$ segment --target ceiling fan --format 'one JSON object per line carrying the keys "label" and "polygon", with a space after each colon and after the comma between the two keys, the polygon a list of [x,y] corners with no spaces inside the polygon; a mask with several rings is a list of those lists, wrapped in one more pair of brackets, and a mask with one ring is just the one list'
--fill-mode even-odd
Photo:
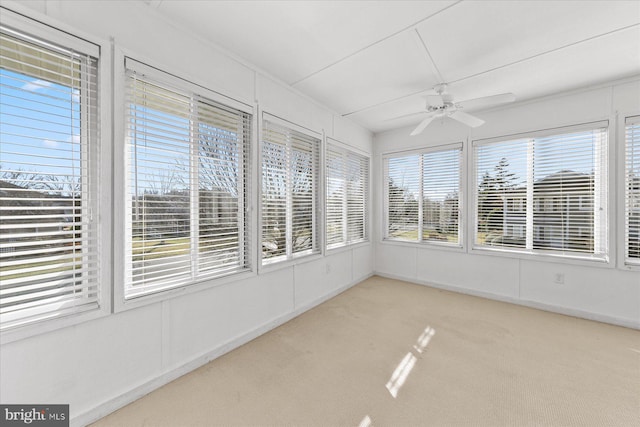
{"label": "ceiling fan", "polygon": [[[455,102],[452,95],[447,92],[447,83],[442,83],[437,85],[433,88],[437,95],[428,95],[426,109],[427,116],[409,135],[414,136],[420,134],[434,119],[442,117],[449,117],[471,127],[477,127],[483,124],[483,120],[478,118],[463,111],[463,109],[485,107],[508,103],[515,101],[515,95],[511,93],[507,93],[471,99],[459,102]],[[426,112],[416,113],[423,114]]]}

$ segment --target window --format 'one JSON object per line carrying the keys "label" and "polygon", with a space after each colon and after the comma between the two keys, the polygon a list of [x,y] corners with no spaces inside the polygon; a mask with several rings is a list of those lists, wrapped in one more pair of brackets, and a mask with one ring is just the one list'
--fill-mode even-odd
{"label": "window", "polygon": [[128,173],[126,201],[127,223],[125,298],[132,298],[192,283],[199,280],[219,277],[248,270],[250,266],[247,208],[249,197],[249,152],[251,117],[249,113],[213,100],[216,94],[126,58],[126,152]]}
{"label": "window", "polygon": [[97,154],[98,114],[97,71],[99,47],[47,28],[46,33],[69,44],[68,48],[6,26],[0,25],[0,190],[0,323],[3,331],[35,322],[98,309],[100,302],[98,279],[99,270],[97,224]]}
{"label": "window", "polygon": [[[474,141],[474,154],[476,177],[475,199],[476,205],[475,246],[568,255],[577,254],[606,259],[608,250],[607,227],[607,122],[552,131],[510,140]],[[523,199],[523,209],[518,211],[506,209],[513,199]],[[523,226],[525,233],[513,232]]]}
{"label": "window", "polygon": [[640,116],[628,117],[625,122],[626,134],[625,181],[625,251],[627,263],[632,264],[640,265]]}
{"label": "window", "polygon": [[327,148],[326,161],[326,226],[327,248],[335,248],[368,240],[367,229],[368,197],[369,165],[369,158],[365,156],[346,149],[336,144],[330,143]]}
{"label": "window", "polygon": [[462,145],[458,144],[453,147],[443,148],[404,155],[392,155],[385,157],[386,203],[387,224],[386,229],[386,239],[455,245],[460,245],[460,218],[459,211]]}
{"label": "window", "polygon": [[319,206],[320,200],[318,188],[320,139],[301,129],[296,128],[291,124],[286,124],[274,117],[265,114],[263,122],[262,147],[261,241],[262,246],[261,255],[263,264],[267,264],[291,259],[319,252]]}

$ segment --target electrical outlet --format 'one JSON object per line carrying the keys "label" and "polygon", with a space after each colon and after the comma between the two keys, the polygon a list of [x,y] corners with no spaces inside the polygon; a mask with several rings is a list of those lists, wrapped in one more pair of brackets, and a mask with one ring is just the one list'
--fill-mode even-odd
{"label": "electrical outlet", "polygon": [[326,264],[325,269],[325,273],[328,274],[331,272],[331,266],[330,264]]}
{"label": "electrical outlet", "polygon": [[564,284],[564,273],[555,273],[554,278],[554,283],[559,284]]}

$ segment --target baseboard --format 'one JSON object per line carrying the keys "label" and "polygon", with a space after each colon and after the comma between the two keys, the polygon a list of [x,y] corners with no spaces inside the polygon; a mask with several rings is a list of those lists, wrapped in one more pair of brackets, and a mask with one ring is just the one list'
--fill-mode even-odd
{"label": "baseboard", "polygon": [[194,358],[190,361],[132,389],[89,410],[69,420],[71,426],[84,426],[98,420],[182,376],[233,350],[268,332],[347,290],[374,275],[370,273],[346,285],[336,289],[323,296],[292,311],[269,321],[248,332],[226,342],[209,351]]}
{"label": "baseboard", "polygon": [[505,302],[551,312],[585,319],[640,330],[640,320],[636,321],[575,309],[534,301],[520,299],[509,296],[451,285],[421,280],[415,278],[405,277],[398,275],[381,272],[375,272],[374,274],[381,277],[404,281],[430,287],[484,298],[494,300]]}

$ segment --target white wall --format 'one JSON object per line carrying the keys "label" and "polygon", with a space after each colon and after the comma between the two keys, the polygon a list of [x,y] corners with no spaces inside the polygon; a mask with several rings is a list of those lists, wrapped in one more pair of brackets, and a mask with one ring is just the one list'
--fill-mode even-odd
{"label": "white wall", "polygon": [[[91,421],[287,320],[371,275],[373,270],[373,244],[363,244],[353,248],[330,252],[313,260],[254,275],[248,279],[238,280],[53,331],[2,344],[0,351],[0,397],[3,403],[70,403],[72,423],[78,425]],[[266,111],[367,152],[372,153],[372,137],[370,132],[346,120],[301,94],[183,29],[174,27],[141,2],[40,0],[17,3],[1,2],[4,6],[79,36],[108,41],[101,54],[110,55],[109,39],[113,38],[116,48],[225,95],[251,105],[257,103],[261,111]],[[115,62],[114,69],[121,73],[123,64]]]}
{"label": "white wall", "polygon": [[[451,120],[433,123],[421,136],[409,137],[411,127],[378,134],[374,137],[373,180],[374,190],[375,236],[375,270],[378,274],[531,306],[573,315],[639,328],[640,324],[640,271],[625,267],[619,254],[623,254],[622,235],[622,197],[624,138],[621,128],[625,115],[640,114],[640,78],[636,78],[501,108],[477,115],[487,121],[485,125],[471,130]],[[530,256],[503,256],[470,249],[471,240],[470,217],[467,210],[464,249],[452,250],[382,241],[383,230],[382,205],[382,153],[454,142],[464,142],[465,160],[470,159],[469,144],[473,140],[603,120],[609,120],[611,153],[610,263],[566,261]],[[554,283],[555,273],[564,273],[564,285]],[[468,193],[462,196],[467,205],[471,200]]]}

